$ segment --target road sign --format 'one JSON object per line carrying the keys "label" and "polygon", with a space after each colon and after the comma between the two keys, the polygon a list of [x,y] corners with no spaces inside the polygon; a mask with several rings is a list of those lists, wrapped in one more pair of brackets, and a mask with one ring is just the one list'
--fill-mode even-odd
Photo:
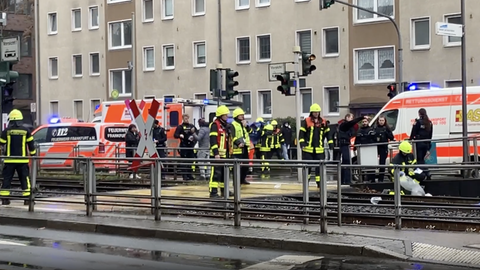
{"label": "road sign", "polygon": [[269,71],[269,81],[274,82],[272,81],[277,81],[276,76],[281,74],[285,72],[286,70],[286,64],[284,63],[279,63],[275,64],[270,64],[268,65]]}
{"label": "road sign", "polygon": [[30,110],[33,114],[34,113],[37,111],[37,107],[36,103],[31,103],[30,106]]}
{"label": "road sign", "polygon": [[462,37],[463,35],[463,25],[461,24],[456,24],[440,22],[437,22],[435,26],[436,34],[437,35],[443,36]]}
{"label": "road sign", "polygon": [[6,38],[2,39],[1,46],[1,61],[4,62],[15,62],[20,60],[20,46],[19,37],[16,37],[12,38]]}
{"label": "road sign", "polygon": [[[145,123],[143,116],[143,110],[138,107],[135,100],[131,100],[128,107],[130,111],[133,116],[138,129],[141,135],[135,155],[136,159],[137,158],[143,157],[146,149],[150,158],[156,158],[158,157],[156,149],[156,145],[153,139],[152,134],[152,130],[154,123],[156,115],[160,106],[160,104],[157,100],[153,99],[148,114],[147,120]],[[136,160],[132,162],[132,170],[137,171],[139,166],[141,162],[140,160]]]}

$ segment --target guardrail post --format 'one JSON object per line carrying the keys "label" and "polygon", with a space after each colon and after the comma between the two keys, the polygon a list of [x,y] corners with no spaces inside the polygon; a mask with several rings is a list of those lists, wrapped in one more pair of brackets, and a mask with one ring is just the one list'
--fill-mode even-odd
{"label": "guardrail post", "polygon": [[395,229],[397,230],[401,230],[402,226],[402,220],[401,201],[401,194],[402,190],[400,182],[399,175],[400,170],[397,165],[396,167],[395,165],[394,172],[394,195],[395,215]]}
{"label": "guardrail post", "polygon": [[[174,162],[173,171],[173,180],[177,180],[177,171],[178,169],[177,162]],[[173,149],[173,158],[176,158],[177,157],[178,149]]]}
{"label": "guardrail post", "polygon": [[161,197],[161,178],[162,164],[160,160],[156,160],[155,163],[154,167],[155,167],[154,179],[153,184],[154,182],[153,198],[154,196],[154,214],[154,218],[157,222],[161,220],[161,201],[160,203]]}
{"label": "guardrail post", "polygon": [[337,162],[337,218],[338,226],[342,226],[342,196],[341,177],[341,162]]}
{"label": "guardrail post", "polygon": [[241,168],[241,163],[235,160],[234,162],[233,173],[233,177],[234,199],[234,226],[236,227],[240,227],[241,225]]}
{"label": "guardrail post", "polygon": [[[73,160],[73,168],[74,174],[78,174],[79,172],[78,160]],[[77,150],[77,146],[76,144],[73,148],[73,157],[77,157],[78,155]]]}
{"label": "guardrail post", "polygon": [[[225,164],[223,168],[224,172],[224,198],[226,202],[225,201],[224,209],[227,210],[228,210],[229,207],[228,202],[230,193],[229,189],[230,189],[229,185],[230,171],[228,166],[226,165]],[[224,217],[225,220],[227,220],[229,216],[229,212],[225,212]]]}
{"label": "guardrail post", "polygon": [[30,212],[34,212],[35,198],[35,197],[37,190],[36,182],[38,171],[38,166],[37,161],[35,157],[33,157],[32,164],[31,174],[30,179],[30,191],[29,206],[28,211]]}
{"label": "guardrail post", "polygon": [[412,141],[413,146],[414,156],[415,160],[417,160],[417,143],[414,141]]}
{"label": "guardrail post", "polygon": [[116,164],[115,166],[116,176],[119,176],[120,174],[120,162],[119,157],[120,159],[120,154],[119,145],[117,144],[115,144],[115,158],[118,160],[115,160],[115,164]]}
{"label": "guardrail post", "polygon": [[93,211],[97,211],[98,209],[97,201],[97,197],[95,194],[97,193],[97,189],[96,172],[96,168],[94,163],[90,158],[91,168],[91,176],[92,182],[91,186],[92,194],[92,207]]}
{"label": "guardrail post", "polygon": [[474,170],[474,174],[475,174],[473,178],[478,178],[479,176],[479,170],[477,166],[478,164],[479,159],[478,158],[478,139],[477,137],[473,137],[473,141],[474,155],[474,165],[475,169]]}
{"label": "guardrail post", "polygon": [[309,219],[308,214],[309,216],[309,210],[307,206],[305,206],[309,204],[309,184],[308,173],[309,169],[307,166],[303,166],[302,169],[302,187],[303,197],[304,209],[304,213],[305,217],[303,223],[305,224],[309,224]]}
{"label": "guardrail post", "polygon": [[156,172],[155,163],[152,163],[150,166],[150,187],[151,193],[150,195],[152,199],[151,200],[151,213],[152,215],[155,214],[155,203],[156,199],[155,195],[156,191],[155,184],[155,176]]}
{"label": "guardrail post", "polygon": [[94,179],[95,172],[94,174],[94,167],[93,162],[91,159],[87,159],[85,163],[86,169],[84,187],[85,185],[86,197],[86,215],[91,218],[94,209],[93,204],[93,200],[92,195],[93,191]]}
{"label": "guardrail post", "polygon": [[326,174],[327,176],[325,163],[324,161],[320,161],[320,232],[323,233],[327,233],[327,187]]}

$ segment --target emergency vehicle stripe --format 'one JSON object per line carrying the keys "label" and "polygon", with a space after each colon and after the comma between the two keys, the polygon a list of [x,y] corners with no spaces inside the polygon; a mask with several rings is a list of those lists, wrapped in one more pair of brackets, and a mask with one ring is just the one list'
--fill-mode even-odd
{"label": "emergency vehicle stripe", "polygon": [[[388,110],[404,108],[413,108],[430,107],[453,106],[460,106],[462,103],[461,94],[457,95],[441,95],[422,97],[416,97],[402,98],[394,99],[388,102],[384,109],[384,110]],[[480,94],[471,94],[469,93],[467,97],[467,103],[472,104],[480,100]]]}

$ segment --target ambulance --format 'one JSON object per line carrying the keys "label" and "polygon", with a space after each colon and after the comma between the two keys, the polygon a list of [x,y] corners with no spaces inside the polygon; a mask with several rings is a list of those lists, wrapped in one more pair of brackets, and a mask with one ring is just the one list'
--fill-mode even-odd
{"label": "ambulance", "polygon": [[[429,117],[433,124],[433,139],[458,138],[458,141],[450,142],[440,142],[436,143],[436,153],[438,163],[458,163],[463,161],[462,132],[462,88],[445,88],[441,89],[419,90],[402,92],[389,101],[372,120],[370,125],[374,125],[379,116],[384,116],[392,129],[396,140],[401,141],[410,137],[411,130],[416,118],[418,118],[418,109],[425,108]],[[467,110],[468,132],[471,137],[480,135],[480,86],[467,87]],[[473,161],[473,147],[471,146],[469,150],[471,160]]]}

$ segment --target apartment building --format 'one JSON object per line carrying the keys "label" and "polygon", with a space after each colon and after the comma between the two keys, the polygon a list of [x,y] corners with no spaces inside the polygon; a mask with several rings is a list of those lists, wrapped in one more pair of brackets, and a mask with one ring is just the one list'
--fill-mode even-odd
{"label": "apartment building", "polygon": [[38,7],[39,19],[38,29],[40,46],[39,51],[40,65],[40,112],[42,124],[46,122],[51,115],[57,115],[77,118],[86,120],[90,120],[96,105],[107,98],[105,90],[108,84],[106,69],[106,52],[105,41],[108,37],[106,33],[104,11],[105,7],[104,0],[65,1],[51,0],[41,0]]}
{"label": "apartment building", "polygon": [[17,83],[15,84],[13,94],[15,98],[13,106],[23,112],[26,123],[33,123],[34,116],[30,113],[30,104],[34,102],[36,97],[35,88],[35,67],[34,42],[32,42],[34,35],[33,31],[34,19],[32,0],[19,0],[15,1],[3,1],[0,5],[2,10],[7,13],[7,25],[3,28],[2,33],[3,37],[19,37],[20,42],[20,61],[12,67],[19,73],[19,77]]}

